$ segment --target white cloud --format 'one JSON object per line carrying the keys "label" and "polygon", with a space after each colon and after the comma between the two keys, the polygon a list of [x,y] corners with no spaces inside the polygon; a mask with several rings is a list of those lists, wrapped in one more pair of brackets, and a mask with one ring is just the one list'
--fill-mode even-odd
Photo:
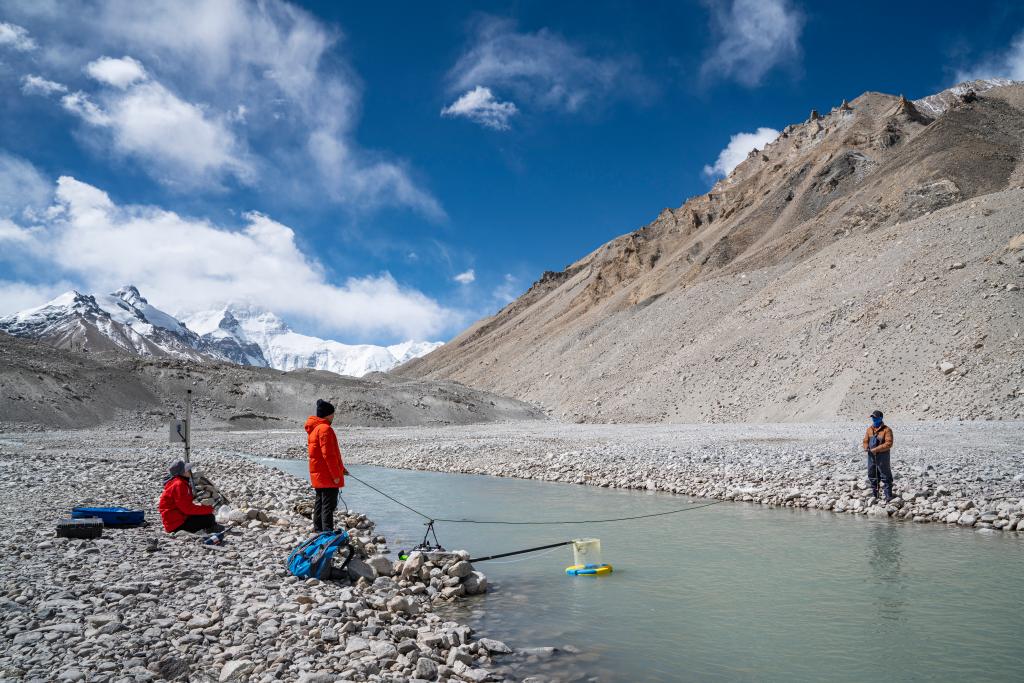
{"label": "white cloud", "polygon": [[38,95],[47,96],[59,93],[66,93],[68,89],[65,85],[36,75],[25,75],[22,80],[22,93],[30,95]]}
{"label": "white cloud", "polygon": [[786,0],[720,0],[711,4],[712,27],[718,39],[717,45],[702,67],[702,76],[731,78],[746,86],[757,86],[768,71],[778,65],[797,58],[800,54],[800,37],[804,23],[804,16]]}
{"label": "white cloud", "polygon": [[761,127],[752,133],[738,133],[731,136],[728,144],[719,154],[714,164],[704,166],[704,174],[710,177],[728,176],[738,164],[744,161],[753,149],[761,149],[779,136],[780,131],[766,127]]}
{"label": "white cloud", "polygon": [[38,306],[43,303],[74,287],[71,283],[64,281],[48,284],[35,284],[26,282],[6,280],[0,280],[0,316],[12,314],[30,308]]}
{"label": "white cloud", "polygon": [[[205,121],[233,135],[235,145],[214,146],[214,158],[232,160],[220,169],[220,177],[244,175],[243,166],[253,173],[251,180],[260,189],[272,190],[281,201],[338,203],[356,211],[387,205],[403,205],[435,218],[444,218],[444,210],[402,159],[362,148],[354,137],[361,105],[361,82],[338,49],[343,36],[339,27],[322,21],[309,12],[286,1],[206,0],[98,0],[88,3],[68,3],[44,12],[37,4],[14,5],[11,12],[37,35],[45,35],[45,61],[63,83],[74,83],[90,61],[89,75],[103,82],[98,93],[89,88],[81,88],[98,110],[111,114],[106,99],[116,84],[130,93],[144,84],[158,84],[177,100],[200,111]],[[143,167],[168,183],[196,189],[191,170],[172,157],[171,162]],[[134,67],[124,59],[107,62],[97,57],[128,54],[138,64]],[[69,101],[80,112],[84,106],[82,97]],[[135,157],[144,164],[158,156]],[[93,151],[102,152],[103,144],[92,144]],[[199,167],[211,170],[208,158]]]}
{"label": "white cloud", "polygon": [[135,82],[147,80],[148,76],[142,64],[131,57],[113,58],[104,56],[88,64],[84,70],[95,80],[120,89],[124,89]]}
{"label": "white cloud", "polygon": [[513,21],[487,16],[478,23],[473,44],[459,59],[448,74],[449,90],[452,94],[468,91],[479,86],[511,92],[517,101],[530,103],[540,107],[576,112],[610,98],[632,98],[650,86],[636,71],[634,60],[628,57],[612,58],[591,57],[579,46],[545,28],[532,32],[520,32]]}
{"label": "white cloud", "polygon": [[33,239],[33,230],[24,228],[5,218],[0,218],[0,244],[9,243],[27,243]]}
{"label": "white cloud", "polygon": [[522,292],[519,282],[519,279],[510,273],[506,273],[503,278],[502,282],[492,292],[493,297],[502,307],[515,300]]}
{"label": "white cloud", "polygon": [[48,205],[52,196],[52,183],[28,161],[0,151],[0,218],[13,218],[26,212],[42,209]]}
{"label": "white cloud", "polygon": [[490,89],[486,87],[478,86],[465,93],[450,105],[441,110],[442,116],[455,117],[459,116],[467,118],[483,126],[497,130],[509,130],[509,119],[519,111],[513,102],[502,102],[497,100]]}
{"label": "white cloud", "polygon": [[100,90],[96,95],[101,104],[95,103],[89,95],[79,92],[66,95],[62,100],[64,108],[92,126],[109,132],[113,148],[118,152],[142,161],[156,178],[168,185],[183,188],[194,188],[218,182],[228,175],[245,182],[252,182],[254,171],[245,151],[226,120],[209,116],[200,107],[181,99],[161,84],[148,78],[142,65],[132,58],[102,58],[87,65],[87,72],[97,80],[111,87]]}
{"label": "white cloud", "polygon": [[991,55],[977,64],[957,72],[956,82],[979,79],[1004,78],[1015,80],[1024,80],[1024,33],[1019,33],[1011,42],[1005,51]]}
{"label": "white cloud", "polygon": [[0,22],[0,46],[9,47],[18,51],[30,51],[38,47],[25,28],[14,24],[4,22]]}
{"label": "white cloud", "polygon": [[457,282],[464,285],[469,284],[474,282],[476,278],[474,269],[470,269],[456,275],[452,278]]}
{"label": "white cloud", "polygon": [[389,273],[347,279],[341,284],[333,284],[323,263],[300,248],[292,229],[260,213],[245,213],[243,226],[233,229],[150,206],[119,206],[101,189],[66,176],[57,181],[57,212],[33,239],[46,248],[33,250],[40,269],[79,282],[90,291],[107,291],[128,282],[138,285],[150,300],[171,311],[182,314],[207,309],[231,301],[254,303],[297,320],[314,321],[317,327],[353,337],[390,336],[403,339],[432,337],[463,322],[462,316],[416,290],[401,286]]}

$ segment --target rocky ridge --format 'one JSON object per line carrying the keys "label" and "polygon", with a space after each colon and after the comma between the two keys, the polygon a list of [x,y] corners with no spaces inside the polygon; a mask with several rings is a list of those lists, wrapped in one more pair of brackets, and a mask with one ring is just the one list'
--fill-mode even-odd
{"label": "rocky ridge", "polygon": [[405,380],[378,373],[361,379],[315,370],[282,371],[217,362],[196,362],[167,358],[140,358],[122,354],[86,354],[69,352],[0,333],[0,429],[39,427],[92,427],[160,429],[172,417],[184,417],[186,391],[192,389],[195,425],[219,428],[279,428],[298,430],[319,397],[335,403],[338,423],[357,425],[452,424],[474,421],[536,419],[544,416],[530,405],[449,382]]}
{"label": "rocky ridge", "polygon": [[582,422],[675,422],[808,421],[860,417],[876,407],[901,418],[1017,419],[1024,417],[1021,330],[1024,254],[1018,217],[1024,209],[1024,162],[1019,141],[1024,134],[1024,85],[992,82],[950,90],[919,101],[871,92],[784,129],[776,140],[757,151],[709,191],[661,214],[651,224],[609,242],[562,271],[545,273],[525,294],[492,317],[479,321],[444,347],[399,369],[402,376],[447,378],[542,405],[555,417]]}

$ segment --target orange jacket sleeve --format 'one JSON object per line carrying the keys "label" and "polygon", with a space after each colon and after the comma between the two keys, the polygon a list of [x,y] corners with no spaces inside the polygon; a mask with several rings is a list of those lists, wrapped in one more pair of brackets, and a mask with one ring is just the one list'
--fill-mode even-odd
{"label": "orange jacket sleeve", "polygon": [[876,447],[876,451],[884,452],[890,450],[893,444],[893,431],[887,426],[882,429],[879,435],[882,442]]}
{"label": "orange jacket sleeve", "polygon": [[871,435],[871,427],[868,427],[865,434],[862,444],[862,450],[868,450],[869,443]]}
{"label": "orange jacket sleeve", "polygon": [[340,486],[344,486],[344,467],[336,434],[330,426],[320,429],[318,435],[321,452],[333,478],[339,482]]}

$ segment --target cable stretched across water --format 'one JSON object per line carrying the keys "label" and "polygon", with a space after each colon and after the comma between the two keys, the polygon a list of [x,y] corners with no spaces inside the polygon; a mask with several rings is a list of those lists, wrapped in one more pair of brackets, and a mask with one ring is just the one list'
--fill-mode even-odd
{"label": "cable stretched across water", "polygon": [[348,476],[380,494],[399,505],[431,522],[497,525],[558,525],[610,523],[665,516],[708,507],[726,502],[722,500],[717,500],[697,505],[693,505],[668,511],[621,517],[582,520],[530,521],[454,519],[448,518],[431,517],[415,509],[353,475],[349,474]]}

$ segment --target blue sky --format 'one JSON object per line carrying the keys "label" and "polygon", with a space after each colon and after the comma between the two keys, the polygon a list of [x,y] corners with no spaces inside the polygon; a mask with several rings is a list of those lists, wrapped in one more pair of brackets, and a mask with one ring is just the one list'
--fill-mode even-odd
{"label": "blue sky", "polygon": [[446,339],[523,291],[545,270],[559,270],[606,241],[652,220],[663,209],[704,191],[754,144],[760,146],[782,128],[870,89],[920,98],[968,76],[1024,78],[1024,5],[1013,3],[918,2],[806,3],[789,0],[656,3],[596,2],[388,3],[104,2],[64,3],[5,1],[0,11],[0,314],[34,305],[72,286],[94,292],[133,282],[155,305],[180,314],[242,300],[272,309],[302,331],[347,341],[392,342],[411,337]]}

